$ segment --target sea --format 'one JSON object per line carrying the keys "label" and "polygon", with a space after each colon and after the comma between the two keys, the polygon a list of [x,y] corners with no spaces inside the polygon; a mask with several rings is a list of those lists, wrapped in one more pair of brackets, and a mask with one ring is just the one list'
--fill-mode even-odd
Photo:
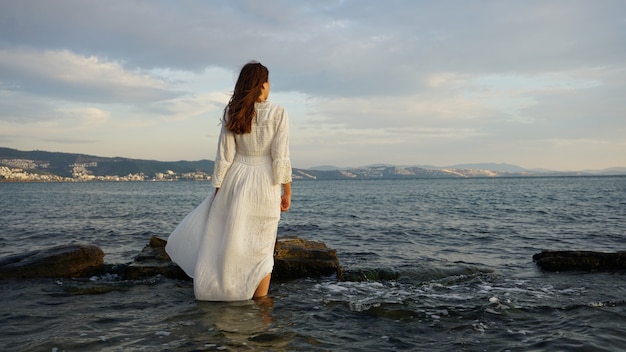
{"label": "sea", "polygon": [[[128,281],[113,273],[78,279],[71,278],[0,280],[0,351],[490,351],[626,351],[626,276],[624,272],[543,272],[531,258],[543,250],[585,250],[611,252],[626,250],[626,177],[560,177],[338,180],[294,181],[291,211],[282,215],[278,234],[319,241],[336,250],[346,275],[342,281],[333,276],[273,282],[266,300],[224,303],[194,301],[192,282],[158,276]],[[167,237],[183,217],[213,191],[209,182],[203,181],[160,182],[0,183],[0,257],[63,244],[95,244],[104,250],[107,264],[129,263],[154,236]]]}

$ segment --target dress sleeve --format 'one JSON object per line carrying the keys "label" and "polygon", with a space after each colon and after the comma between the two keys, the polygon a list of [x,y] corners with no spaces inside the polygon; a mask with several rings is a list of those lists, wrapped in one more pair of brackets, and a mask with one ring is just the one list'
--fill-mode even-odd
{"label": "dress sleeve", "polygon": [[223,122],[218,142],[217,153],[215,160],[212,181],[212,185],[216,188],[220,187],[228,170],[232,164],[235,156],[236,145],[234,133],[226,128],[225,122]]}
{"label": "dress sleeve", "polygon": [[271,153],[273,162],[273,178],[274,184],[281,184],[290,183],[292,180],[292,171],[290,159],[289,142],[289,124],[287,111],[283,108],[281,108],[278,113],[280,113],[277,131],[272,143]]}

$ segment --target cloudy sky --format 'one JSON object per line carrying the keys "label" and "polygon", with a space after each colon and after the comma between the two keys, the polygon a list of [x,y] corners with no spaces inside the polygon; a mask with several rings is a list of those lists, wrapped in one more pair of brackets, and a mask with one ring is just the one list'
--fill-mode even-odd
{"label": "cloudy sky", "polygon": [[360,166],[374,163],[445,166],[462,163],[496,162],[556,170],[582,170],[626,166],[626,2],[621,0],[546,0],[424,1],[420,0],[210,1],[121,1],[0,0],[0,146],[24,150],[43,150],[170,161],[214,159],[221,114],[242,65],[251,60],[258,60],[270,68],[271,100],[286,107],[290,116],[292,164],[303,169],[319,165]]}

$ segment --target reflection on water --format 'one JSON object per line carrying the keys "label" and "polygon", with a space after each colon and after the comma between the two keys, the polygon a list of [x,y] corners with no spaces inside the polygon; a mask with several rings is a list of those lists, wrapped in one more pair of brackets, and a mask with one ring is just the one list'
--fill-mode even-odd
{"label": "reflection on water", "polygon": [[213,322],[214,327],[222,334],[231,346],[241,345],[246,346],[250,339],[260,334],[266,333],[271,325],[271,311],[273,303],[269,299],[261,305],[254,301],[249,301],[226,303],[198,302],[198,310],[205,318]]}
{"label": "reflection on water", "polygon": [[195,301],[195,304],[180,315],[172,318],[170,324],[174,326],[170,334],[168,331],[166,347],[171,348],[188,348],[195,349],[199,348],[208,349],[215,348],[219,350],[264,350],[268,348],[275,350],[286,349],[290,341],[289,335],[280,332],[276,325],[272,312],[274,308],[274,299],[270,297],[255,300],[231,302],[211,302]]}

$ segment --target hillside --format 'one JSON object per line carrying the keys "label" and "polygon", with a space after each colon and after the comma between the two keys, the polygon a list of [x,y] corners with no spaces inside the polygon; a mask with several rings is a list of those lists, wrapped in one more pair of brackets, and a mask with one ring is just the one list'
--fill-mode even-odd
{"label": "hillside", "polygon": [[0,165],[19,167],[28,171],[37,173],[57,175],[61,177],[72,177],[77,168],[87,169],[93,176],[123,176],[131,174],[143,174],[149,177],[153,177],[158,173],[165,173],[169,170],[177,174],[201,172],[208,174],[212,172],[214,162],[209,160],[165,162],[161,161],[132,159],[120,157],[110,158],[81,154],[39,151],[21,151],[13,149],[0,147]]}

